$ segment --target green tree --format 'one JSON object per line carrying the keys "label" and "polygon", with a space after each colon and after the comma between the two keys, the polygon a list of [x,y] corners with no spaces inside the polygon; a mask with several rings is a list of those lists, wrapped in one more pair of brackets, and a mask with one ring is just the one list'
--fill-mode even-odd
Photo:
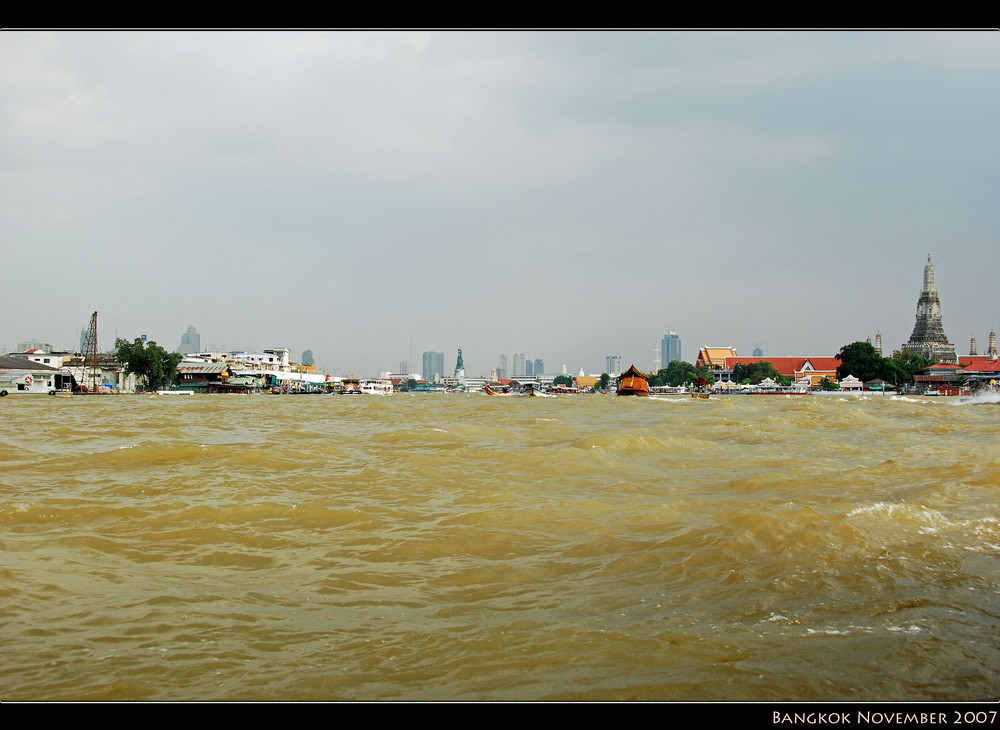
{"label": "green tree", "polygon": [[608,373],[602,373],[601,377],[595,385],[593,390],[607,390],[609,386],[611,378]]}
{"label": "green tree", "polygon": [[770,378],[778,383],[782,378],[772,363],[768,361],[760,361],[747,364],[737,363],[733,369],[733,379],[740,383],[747,381],[751,384],[757,385],[766,378]]}
{"label": "green tree", "polygon": [[837,377],[841,380],[848,375],[852,375],[862,381],[867,381],[875,379],[888,379],[883,377],[888,374],[883,358],[879,356],[872,344],[868,342],[857,341],[841,348],[837,355],[841,362],[837,369]]}
{"label": "green tree", "polygon": [[893,381],[897,383],[912,383],[915,375],[928,367],[932,363],[916,352],[896,350],[891,357],[886,360],[888,364],[900,373],[900,379]]}
{"label": "green tree", "polygon": [[573,378],[568,375],[557,375],[553,380],[553,385],[558,385],[573,386]]}
{"label": "green tree", "polygon": [[702,377],[706,378],[707,384],[710,386],[715,384],[715,376],[709,365],[703,365],[692,370],[694,371],[689,373],[687,382],[694,382],[697,377]]}
{"label": "green tree", "polygon": [[840,385],[830,380],[829,377],[824,377],[820,383],[821,388],[823,391],[827,391],[840,390]]}
{"label": "green tree", "polygon": [[667,384],[667,370],[662,368],[656,372],[649,375],[648,382],[649,387],[659,387]]}
{"label": "green tree", "polygon": [[692,382],[695,377],[694,372],[695,369],[693,365],[684,361],[674,360],[669,363],[666,368],[666,380],[665,384],[676,387],[688,382]]}
{"label": "green tree", "polygon": [[182,358],[181,354],[168,352],[153,341],[145,343],[138,337],[131,343],[124,339],[118,338],[115,342],[115,358],[127,375],[133,374],[143,381],[148,388],[152,390],[167,386],[175,382],[177,377],[177,367]]}

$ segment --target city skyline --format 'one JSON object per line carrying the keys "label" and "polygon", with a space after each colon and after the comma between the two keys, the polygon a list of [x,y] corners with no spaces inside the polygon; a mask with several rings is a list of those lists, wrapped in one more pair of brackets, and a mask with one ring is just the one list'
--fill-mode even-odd
{"label": "city skyline", "polygon": [[422,351],[441,352],[449,364],[462,347],[469,376],[489,374],[500,353],[529,353],[555,371],[600,373],[609,352],[649,370],[654,343],[676,331],[690,354],[703,345],[734,345],[742,355],[759,343],[766,355],[834,355],[841,346],[881,333],[886,356],[908,341],[928,253],[934,266],[944,329],[960,355],[1000,324],[995,292],[1000,221],[1000,34],[993,32],[73,32],[13,31],[0,41],[0,278],[13,314],[0,323],[0,349],[33,339],[72,349],[91,312],[98,310],[100,348],[144,335],[172,350],[189,324],[207,341],[235,350],[311,349],[318,368],[337,374],[385,372]]}

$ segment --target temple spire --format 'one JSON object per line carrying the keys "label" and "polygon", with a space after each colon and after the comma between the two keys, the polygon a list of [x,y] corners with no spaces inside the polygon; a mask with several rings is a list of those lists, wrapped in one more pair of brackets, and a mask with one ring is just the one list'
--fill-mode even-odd
{"label": "temple spire", "polygon": [[948,340],[943,329],[940,300],[935,287],[934,270],[929,253],[923,276],[923,288],[918,299],[915,326],[908,342],[903,345],[904,351],[913,351],[933,362],[957,363],[957,357],[954,346]]}
{"label": "temple spire", "polygon": [[930,254],[928,254],[927,263],[924,268],[923,287],[923,293],[935,292],[934,271]]}

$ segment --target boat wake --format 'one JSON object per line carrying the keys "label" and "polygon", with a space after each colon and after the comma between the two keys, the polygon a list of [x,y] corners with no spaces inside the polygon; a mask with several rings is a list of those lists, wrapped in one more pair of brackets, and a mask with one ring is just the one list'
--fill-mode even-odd
{"label": "boat wake", "polygon": [[994,391],[984,390],[970,396],[961,398],[955,405],[966,405],[995,404],[1000,403],[1000,392]]}

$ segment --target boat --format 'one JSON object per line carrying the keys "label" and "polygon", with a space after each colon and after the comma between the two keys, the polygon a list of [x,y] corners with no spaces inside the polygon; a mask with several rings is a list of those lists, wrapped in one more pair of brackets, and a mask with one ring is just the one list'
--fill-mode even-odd
{"label": "boat", "polygon": [[358,390],[361,394],[387,395],[393,393],[393,385],[391,380],[383,379],[375,379],[373,380],[360,380]]}
{"label": "boat", "polygon": [[658,386],[650,389],[650,396],[663,396],[674,397],[689,396],[689,390],[683,386]]}
{"label": "boat", "polygon": [[636,368],[633,363],[626,372],[619,376],[617,388],[617,395],[649,396],[649,391],[648,380],[647,376]]}
{"label": "boat", "polygon": [[485,394],[490,396],[499,397],[512,396],[513,394],[511,392],[500,389],[493,389],[488,385],[484,385],[483,390]]}
{"label": "boat", "polygon": [[703,377],[697,377],[695,383],[694,388],[691,389],[691,398],[708,399],[710,395],[707,379]]}
{"label": "boat", "polygon": [[532,383],[528,383],[526,394],[530,397],[556,397],[556,395],[552,393],[547,393],[542,391],[539,387]]}
{"label": "boat", "polygon": [[158,395],[174,395],[189,396],[194,394],[192,390],[157,390],[156,393]]}

